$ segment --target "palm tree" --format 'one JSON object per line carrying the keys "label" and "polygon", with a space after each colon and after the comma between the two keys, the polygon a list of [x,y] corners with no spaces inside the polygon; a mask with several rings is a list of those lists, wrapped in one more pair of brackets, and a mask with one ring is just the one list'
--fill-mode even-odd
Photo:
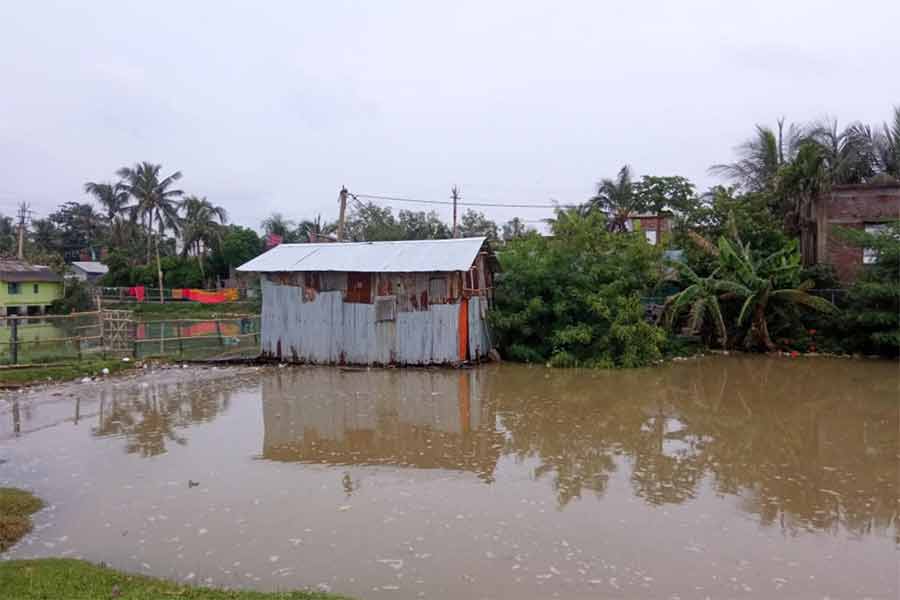
{"label": "palm tree", "polygon": [[622,232],[628,231],[628,221],[632,213],[639,209],[640,198],[634,193],[631,171],[629,165],[623,165],[615,179],[603,179],[597,186],[597,193],[589,202],[591,208],[598,209],[605,213],[609,219],[608,224],[609,231]]}
{"label": "palm tree", "polygon": [[875,134],[874,139],[875,154],[882,172],[892,177],[900,179],[900,106],[894,107],[893,124],[884,123],[882,131]]}
{"label": "palm tree", "polygon": [[806,135],[801,127],[791,124],[785,129],[784,118],[777,121],[777,131],[763,125],[756,125],[755,136],[738,146],[736,150],[739,158],[736,162],[714,165],[708,170],[712,173],[723,176],[736,182],[748,191],[764,191],[773,189],[780,168],[793,160]]}
{"label": "palm tree", "polygon": [[785,227],[791,233],[800,237],[801,243],[801,257],[804,265],[810,266],[816,263],[817,255],[817,200],[830,189],[832,178],[825,153],[820,145],[811,142],[802,145],[793,162],[782,169],[778,178],[777,191],[786,201],[783,208]]}
{"label": "palm tree", "polygon": [[[179,230],[178,204],[176,198],[183,195],[183,190],[169,188],[182,177],[181,171],[177,171],[166,177],[160,179],[161,165],[143,162],[130,167],[124,167],[118,170],[116,174],[124,180],[121,185],[137,202],[137,206],[133,208],[135,216],[139,216],[148,234],[148,262],[149,264],[150,241],[152,237],[155,248],[160,294],[160,302],[164,303],[163,290],[163,277],[159,249],[160,238],[164,236],[166,230],[170,229],[177,234]],[[154,224],[157,228],[157,235],[153,233]]]}
{"label": "palm tree", "polygon": [[267,218],[263,221],[261,225],[266,234],[271,234],[280,236],[283,240],[290,236],[290,232],[294,225],[294,221],[287,218],[282,214],[278,212],[274,212]]}
{"label": "palm tree", "polygon": [[840,131],[837,120],[823,120],[811,127],[806,142],[817,145],[831,184],[846,184],[861,183],[875,174],[875,160],[874,137],[870,128],[860,123],[854,123]]}
{"label": "palm tree", "polygon": [[299,223],[296,230],[296,236],[299,240],[312,242],[317,241],[318,237],[327,235],[336,231],[336,225],[332,223],[323,222],[321,215],[317,215],[315,219],[309,220],[304,220]]}
{"label": "palm tree", "polygon": [[103,183],[87,182],[84,186],[84,191],[89,194],[93,195],[102,207],[106,209],[106,214],[107,221],[111,223],[115,218],[125,213],[129,200],[129,191],[120,183]]}
{"label": "palm tree", "polygon": [[226,210],[222,207],[213,205],[205,197],[201,198],[192,195],[184,198],[180,205],[180,209],[185,213],[182,223],[182,237],[184,244],[182,255],[186,256],[191,250],[196,254],[203,278],[205,278],[204,255],[207,249],[218,246],[221,241],[222,233],[222,226],[226,224],[228,219]]}

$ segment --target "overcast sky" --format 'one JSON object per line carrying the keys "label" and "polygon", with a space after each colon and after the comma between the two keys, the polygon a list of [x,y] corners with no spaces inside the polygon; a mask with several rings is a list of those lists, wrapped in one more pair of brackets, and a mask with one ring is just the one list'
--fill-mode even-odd
{"label": "overcast sky", "polygon": [[[83,200],[82,183],[111,179],[116,168],[145,159],[162,164],[165,172],[183,171],[182,188],[226,207],[235,222],[257,228],[266,214],[277,210],[293,218],[337,216],[337,190],[444,200],[455,182],[465,200],[525,203],[579,202],[589,197],[596,180],[613,175],[626,161],[639,174],[686,175],[702,188],[717,182],[706,169],[732,157],[732,148],[751,133],[754,122],[773,124],[780,115],[799,122],[828,115],[880,124],[900,100],[900,5],[899,1],[609,2],[484,2],[221,2],[50,2],[9,0],[0,4],[0,210],[9,215],[23,199],[42,217],[63,201]],[[514,216],[538,220],[550,212],[542,209],[486,209],[498,222]]]}

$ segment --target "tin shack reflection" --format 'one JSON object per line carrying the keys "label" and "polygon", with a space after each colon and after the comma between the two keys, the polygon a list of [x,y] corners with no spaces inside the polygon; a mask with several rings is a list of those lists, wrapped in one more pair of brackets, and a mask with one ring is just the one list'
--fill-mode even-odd
{"label": "tin shack reflection", "polygon": [[263,458],[280,461],[296,461],[336,465],[372,465],[381,464],[426,469],[449,469],[471,471],[490,483],[503,445],[502,435],[495,430],[495,416],[484,395],[485,374],[474,370],[381,370],[319,369],[286,369],[262,381],[264,427]]}

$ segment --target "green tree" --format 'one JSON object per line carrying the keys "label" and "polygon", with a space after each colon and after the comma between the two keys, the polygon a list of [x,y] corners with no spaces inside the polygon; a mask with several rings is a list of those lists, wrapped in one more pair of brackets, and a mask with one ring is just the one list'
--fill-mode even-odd
{"label": "green tree", "polygon": [[78,260],[81,251],[86,250],[90,252],[92,260],[96,260],[97,252],[105,236],[105,224],[103,216],[97,213],[92,204],[72,202],[66,202],[53,213],[49,215],[48,220],[55,226],[59,233],[59,249],[67,260]]}
{"label": "green tree", "polygon": [[451,233],[450,229],[438,216],[436,212],[400,210],[398,214],[398,224],[402,231],[403,238],[409,240],[438,239],[445,239],[451,237]]}
{"label": "green tree", "polygon": [[[644,176],[634,184],[633,189],[639,209],[657,215],[657,232],[660,232],[664,213],[671,212],[678,214],[683,214],[693,208],[697,202],[693,184],[686,178],[679,176]],[[659,242],[663,240],[660,235]]]}
{"label": "green tree", "polygon": [[502,238],[505,243],[525,236],[528,231],[528,228],[525,223],[519,217],[515,217],[502,225]]}
{"label": "green tree", "polygon": [[482,213],[468,208],[461,216],[459,227],[459,233],[460,237],[479,237],[483,236],[492,241],[498,240],[498,229],[496,223],[488,218]]}
{"label": "green tree", "polygon": [[388,241],[404,239],[404,230],[394,216],[390,207],[381,207],[371,202],[367,203],[357,202],[351,210],[345,225],[345,238],[355,241]]}
{"label": "green tree", "polygon": [[874,263],[865,265],[857,280],[849,289],[843,321],[845,339],[853,350],[870,354],[880,354],[893,357],[900,355],[900,221],[885,225],[884,232],[874,233],[857,230],[845,230],[843,234],[850,243],[874,253],[876,259]]}
{"label": "green tree", "polygon": [[214,205],[206,199],[191,195],[184,198],[180,205],[180,209],[184,212],[182,223],[182,235],[184,246],[182,250],[182,257],[187,256],[191,251],[196,256],[201,273],[205,279],[204,257],[211,248],[215,248],[221,243],[222,235],[222,227],[227,221],[227,212],[223,207]]}
{"label": "green tree", "polygon": [[162,289],[164,285],[160,253],[160,240],[170,228],[177,235],[180,228],[177,198],[183,195],[183,190],[171,188],[182,176],[181,172],[177,171],[166,177],[160,178],[161,165],[157,165],[147,162],[142,162],[130,167],[122,167],[116,174],[123,179],[121,186],[138,202],[135,209],[146,229],[148,237],[148,251],[147,262],[149,265],[149,242],[152,238],[155,249],[158,280],[160,291],[160,303],[164,302]]}
{"label": "green tree", "polygon": [[503,271],[496,284],[495,307],[489,316],[501,350],[510,359],[531,362],[549,361],[558,366],[632,367],[649,364],[660,356],[660,346],[665,338],[662,330],[647,322],[639,298],[656,282],[659,250],[644,243],[642,237],[634,234],[614,234],[608,230],[605,216],[597,211],[585,217],[572,213],[556,219],[553,237],[527,236],[510,242],[499,256]]}
{"label": "green tree", "polygon": [[221,244],[214,249],[210,259],[211,267],[216,275],[222,277],[228,277],[231,269],[239,266],[259,255],[263,250],[263,242],[255,231],[251,229],[235,225],[225,226]]}

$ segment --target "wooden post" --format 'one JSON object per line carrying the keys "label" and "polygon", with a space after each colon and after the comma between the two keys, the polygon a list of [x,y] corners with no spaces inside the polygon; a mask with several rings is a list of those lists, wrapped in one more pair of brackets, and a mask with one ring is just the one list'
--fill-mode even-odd
{"label": "wooden post", "polygon": [[179,356],[183,358],[184,352],[184,348],[182,336],[182,332],[181,321],[177,321],[176,324],[177,330],[177,334],[179,346]]}
{"label": "wooden post", "polygon": [[10,348],[11,364],[16,365],[18,362],[18,318],[13,316],[10,320]]}
{"label": "wooden post", "polygon": [[216,331],[218,338],[219,346],[223,346],[225,344],[224,343],[221,330],[220,320],[215,320],[216,326]]}
{"label": "wooden post", "polygon": [[339,218],[337,234],[337,241],[343,241],[344,235],[345,218],[346,214],[346,208],[348,192],[346,188],[342,187],[339,194],[339,200],[340,204],[339,213]]}

